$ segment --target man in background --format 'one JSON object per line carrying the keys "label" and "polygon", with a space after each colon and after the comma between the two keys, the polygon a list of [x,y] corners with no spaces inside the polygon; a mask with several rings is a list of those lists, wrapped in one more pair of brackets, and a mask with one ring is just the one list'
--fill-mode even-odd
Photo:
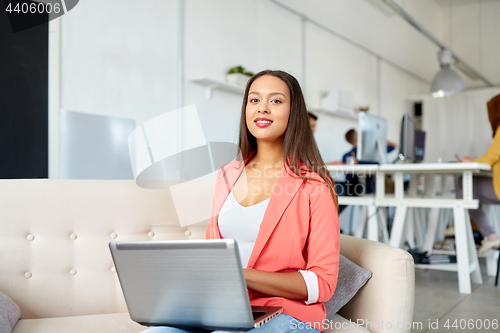
{"label": "man in background", "polygon": [[[345,137],[346,141],[350,143],[353,147],[350,151],[343,155],[342,162],[346,164],[347,158],[351,156],[355,158],[355,164],[359,163],[362,164],[379,164],[376,162],[368,161],[362,162],[358,162],[356,158],[357,154],[357,141],[358,135],[357,131],[353,128],[346,132]],[[395,143],[391,141],[387,140],[387,153],[389,153],[393,151],[398,145]]]}
{"label": "man in background", "polygon": [[[346,141],[350,143],[354,147],[349,151],[343,155],[342,160],[343,164],[347,163],[347,159],[351,156],[354,160],[354,164],[379,164],[374,161],[358,161],[356,155],[357,157],[357,151],[358,135],[357,131],[353,128],[346,132],[345,137]],[[367,176],[366,179],[365,189],[365,193],[372,193],[375,185],[373,184],[374,180],[372,176]],[[360,182],[356,176],[348,175],[346,177],[348,184],[352,184],[354,187]],[[387,153],[393,152],[398,145],[391,141],[387,140]],[[386,177],[386,183],[388,189],[393,187],[393,181],[388,177]],[[348,186],[347,191],[347,195],[359,195],[356,193],[350,193]],[[388,183],[392,183],[392,187],[391,184],[387,184]]]}
{"label": "man in background", "polygon": [[316,124],[318,117],[312,113],[310,112],[308,112],[309,118],[309,122],[311,129],[313,133],[313,135],[316,129]]}

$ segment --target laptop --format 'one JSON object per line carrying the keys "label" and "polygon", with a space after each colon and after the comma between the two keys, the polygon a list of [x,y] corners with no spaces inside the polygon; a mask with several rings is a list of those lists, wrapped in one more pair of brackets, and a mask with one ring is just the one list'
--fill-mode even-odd
{"label": "laptop", "polygon": [[224,329],[229,330],[246,330],[259,327],[282,312],[282,307],[251,307],[236,241],[229,239],[222,240],[186,240],[164,241],[122,242],[110,242],[109,245],[120,283],[131,319],[145,326],[169,326],[183,328],[198,327],[210,330]]}

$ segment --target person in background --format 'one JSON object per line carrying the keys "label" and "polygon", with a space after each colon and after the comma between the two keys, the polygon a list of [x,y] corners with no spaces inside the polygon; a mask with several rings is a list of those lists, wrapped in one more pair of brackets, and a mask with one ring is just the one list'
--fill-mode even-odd
{"label": "person in background", "polygon": [[308,116],[310,127],[313,133],[313,135],[316,130],[316,125],[318,117],[312,113],[310,112],[308,112]]}
{"label": "person in background", "polygon": [[[354,147],[349,151],[343,155],[342,159],[342,163],[346,164],[349,157],[352,157],[354,160],[354,164],[378,164],[377,162],[371,161],[357,161],[357,143],[358,134],[355,129],[351,129],[345,133],[345,137],[346,141],[350,143]],[[367,175],[366,180],[366,184],[365,193],[372,193],[374,186],[372,183],[373,181],[373,177]],[[352,184],[353,188],[359,183],[358,177],[350,175],[347,175],[346,178],[348,184]],[[394,142],[387,140],[387,153],[392,152],[398,145]]]}
{"label": "person in background", "polygon": [[[500,247],[500,237],[496,232],[482,208],[482,204],[500,204],[500,131],[497,130],[500,125],[500,94],[490,100],[487,104],[488,115],[493,134],[493,142],[486,153],[482,156],[475,159],[469,156],[465,156],[459,159],[460,162],[474,162],[488,164],[492,167],[493,174],[493,178],[479,177],[474,177],[473,186],[473,198],[479,200],[479,205],[478,209],[469,209],[470,216],[476,223],[481,233],[486,238],[482,241],[482,245],[477,253],[483,254],[494,248]],[[456,188],[456,198],[463,198],[462,180],[460,176]]]}
{"label": "person in background", "polygon": [[[367,162],[358,162],[356,158],[357,154],[357,140],[358,134],[356,130],[354,129],[350,129],[350,130],[346,132],[345,137],[346,141],[350,143],[353,147],[350,151],[343,155],[342,162],[346,163],[348,157],[352,157],[351,156],[355,158],[355,164],[377,164],[377,162],[365,161]],[[395,143],[391,141],[387,140],[387,153],[389,153],[393,151],[398,145]]]}

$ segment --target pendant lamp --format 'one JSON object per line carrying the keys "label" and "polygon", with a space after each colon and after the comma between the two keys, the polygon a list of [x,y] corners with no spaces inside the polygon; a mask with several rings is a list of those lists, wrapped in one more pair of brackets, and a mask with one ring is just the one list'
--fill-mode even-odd
{"label": "pendant lamp", "polygon": [[465,90],[465,86],[460,76],[451,68],[451,64],[453,60],[451,51],[447,49],[443,49],[438,53],[438,58],[440,63],[441,69],[435,76],[432,82],[431,87],[431,93],[432,97],[441,97],[450,96],[461,92]]}

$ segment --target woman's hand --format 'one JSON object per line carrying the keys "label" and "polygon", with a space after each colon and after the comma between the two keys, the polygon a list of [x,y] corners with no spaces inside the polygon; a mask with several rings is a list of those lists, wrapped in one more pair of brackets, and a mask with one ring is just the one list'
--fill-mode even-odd
{"label": "woman's hand", "polygon": [[290,299],[307,301],[308,297],[308,293],[306,284],[300,272],[295,272],[279,273],[269,272],[253,269],[243,269],[247,287],[253,290],[267,295],[284,297]]}
{"label": "woman's hand", "polygon": [[473,162],[474,159],[472,157],[468,156],[463,156],[463,157],[458,159],[459,162],[465,163],[469,162]]}

